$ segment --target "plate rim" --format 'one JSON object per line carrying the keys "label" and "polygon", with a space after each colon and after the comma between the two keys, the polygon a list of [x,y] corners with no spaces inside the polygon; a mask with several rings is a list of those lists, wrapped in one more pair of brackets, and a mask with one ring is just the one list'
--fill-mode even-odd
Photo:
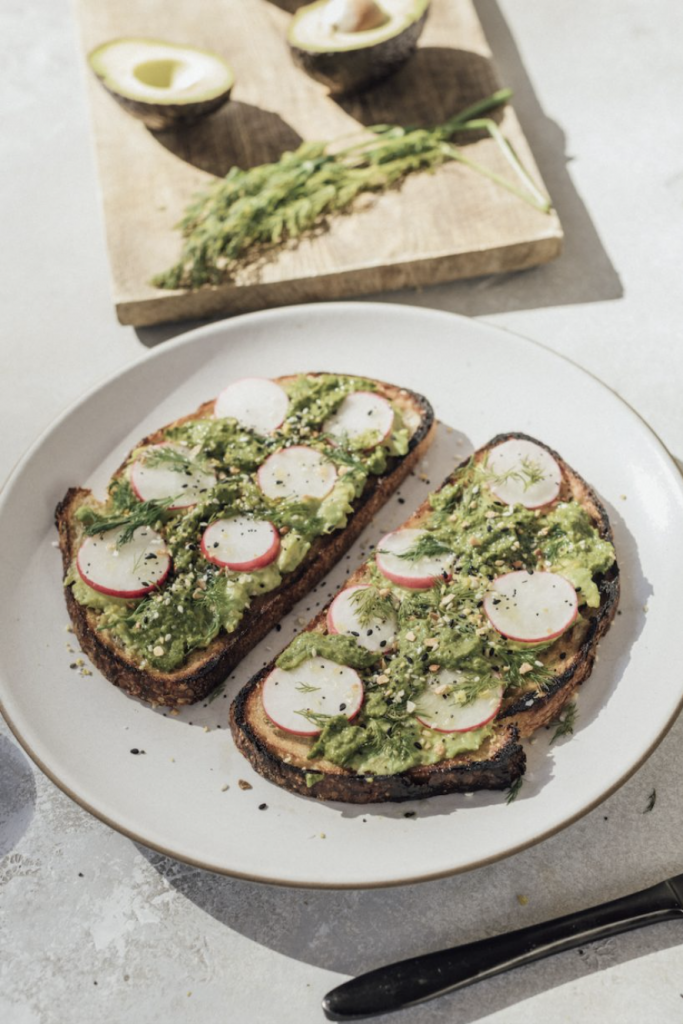
{"label": "plate rim", "polygon": [[[248,320],[285,319],[324,310],[341,313],[350,309],[370,315],[386,312],[388,308],[398,313],[407,312],[444,321],[460,321],[484,333],[506,333],[520,343],[530,345],[547,355],[562,360],[609,392],[640,425],[660,449],[683,498],[683,474],[675,458],[661,438],[640,413],[608,384],[570,358],[549,348],[541,342],[504,327],[444,310],[391,301],[338,301],[302,303],[228,317],[179,333],[176,337],[162,342],[84,390],[46,425],[15,463],[0,487],[0,513],[5,508],[15,480],[19,478],[25,465],[46,439],[71,415],[100,391],[110,386],[141,364],[163,358],[167,352],[193,344],[195,339],[218,333],[227,326]],[[532,847],[561,832],[592,811],[623,786],[642,766],[665,738],[683,709],[683,691],[676,707],[642,755],[621,774],[613,784],[561,822],[515,845],[463,865],[408,877],[371,881],[337,882],[308,882],[236,870],[189,855],[143,837],[95,807],[84,797],[71,790],[34,750],[8,712],[0,691],[0,713],[20,746],[47,778],[79,806],[116,832],[141,845],[162,855],[200,869],[250,882],[289,888],[339,891],[392,888],[451,877],[500,861]]]}

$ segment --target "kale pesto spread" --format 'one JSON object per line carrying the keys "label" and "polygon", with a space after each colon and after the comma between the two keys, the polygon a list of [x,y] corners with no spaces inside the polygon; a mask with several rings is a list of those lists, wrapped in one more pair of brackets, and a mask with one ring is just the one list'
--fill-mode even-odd
{"label": "kale pesto spread", "polygon": [[[65,579],[78,603],[97,611],[98,629],[108,631],[140,667],[169,672],[181,666],[191,651],[206,647],[221,631],[234,632],[254,597],[278,588],[284,576],[298,568],[316,538],[343,528],[370,475],[383,474],[391,458],[408,453],[409,431],[395,405],[392,431],[383,439],[371,436],[329,440],[322,426],[352,391],[376,391],[373,381],[336,375],[300,376],[283,384],[289,401],[286,416],[280,427],[263,437],[231,418],[216,418],[209,414],[166,429],[159,444],[169,443],[191,453],[192,464],[214,480],[190,507],[173,509],[170,501],[141,501],[131,485],[131,467],[141,458],[150,457],[148,448],[133,452],[124,471],[112,478],[105,503],[90,501],[76,513],[89,534],[100,534],[116,526],[134,527],[143,521],[162,535],[172,560],[172,573],[159,589],[133,601],[104,595],[83,580],[74,561]],[[237,515],[267,520],[277,528],[281,542],[277,558],[265,567],[246,572],[232,571],[206,560],[199,545],[204,529],[215,521]],[[336,468],[337,477],[330,491],[321,499],[268,498],[257,484],[257,470],[273,452],[299,444],[317,450]],[[179,482],[190,458],[176,459]]]}
{"label": "kale pesto spread", "polygon": [[[536,509],[501,502],[489,488],[493,478],[485,456],[462,467],[445,486],[429,497],[429,510],[418,525],[427,532],[426,554],[445,550],[450,553],[449,569],[425,589],[411,589],[385,578],[374,559],[365,565],[363,582],[369,586],[356,606],[366,626],[394,620],[394,643],[373,655],[362,648],[354,636],[325,635],[315,630],[299,635],[277,660],[278,668],[295,670],[305,657],[319,656],[356,668],[362,680],[366,699],[353,721],[342,715],[316,717],[321,731],[311,742],[308,756],[314,773],[316,760],[324,759],[367,776],[395,774],[418,765],[433,764],[479,748],[496,731],[495,719],[465,731],[441,732],[420,722],[421,702],[435,676],[443,672],[443,697],[462,708],[494,690],[506,698],[542,691],[554,673],[562,649],[586,629],[588,616],[601,605],[597,581],[616,561],[613,546],[601,536],[588,512],[572,497],[566,482],[554,502]],[[577,593],[580,614],[561,637],[539,642],[517,642],[506,638],[492,626],[483,610],[484,598],[494,578],[519,570],[558,573],[570,581]]]}

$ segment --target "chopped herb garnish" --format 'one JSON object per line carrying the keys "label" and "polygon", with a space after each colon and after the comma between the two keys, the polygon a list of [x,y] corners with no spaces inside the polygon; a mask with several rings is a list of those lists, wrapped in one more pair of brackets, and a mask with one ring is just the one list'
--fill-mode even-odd
{"label": "chopped herb garnish", "polygon": [[369,586],[356,589],[351,597],[351,603],[357,615],[360,627],[366,627],[375,621],[387,622],[395,616],[396,607],[390,592],[381,593],[377,588]]}
{"label": "chopped herb garnish", "polygon": [[298,692],[305,693],[310,693],[319,691],[321,688],[303,682],[299,682],[301,683],[296,684],[295,688]]}
{"label": "chopped herb garnish", "polygon": [[176,472],[205,474],[213,472],[206,461],[190,450],[185,451],[169,446],[155,446],[146,450],[142,456],[145,466],[152,468],[162,467]]}
{"label": "chopped herb garnish", "polygon": [[300,709],[295,711],[295,713],[301,716],[314,725],[322,729],[332,716],[327,714],[314,712],[309,709]]}
{"label": "chopped herb garnish", "polygon": [[489,481],[498,485],[514,480],[521,483],[525,492],[533,485],[540,482],[546,478],[540,467],[529,455],[520,459],[520,469],[513,468],[500,475],[489,473],[488,476]]}
{"label": "chopped herb garnish", "polygon": [[506,804],[512,803],[518,796],[524,782],[523,776],[519,776],[512,784],[507,792],[506,800]]}
{"label": "chopped herb garnish", "polygon": [[423,558],[430,558],[452,553],[450,547],[431,533],[424,533],[418,539],[413,546],[403,553],[398,555],[399,558],[409,561],[417,561]]}
{"label": "chopped herb garnish", "polygon": [[556,726],[555,731],[550,741],[551,745],[555,740],[564,736],[573,734],[577,716],[577,708],[575,702],[571,701],[566,707],[562,715],[555,722],[549,723]]}
{"label": "chopped herb garnish", "polygon": [[164,499],[152,499],[140,502],[134,507],[128,511],[117,514],[108,515],[102,514],[87,506],[83,506],[76,511],[76,516],[85,526],[85,531],[88,536],[98,535],[115,529],[124,528],[117,540],[117,546],[121,546],[131,541],[137,528],[147,526],[152,527],[163,519],[164,513],[174,504],[181,499],[179,495]]}

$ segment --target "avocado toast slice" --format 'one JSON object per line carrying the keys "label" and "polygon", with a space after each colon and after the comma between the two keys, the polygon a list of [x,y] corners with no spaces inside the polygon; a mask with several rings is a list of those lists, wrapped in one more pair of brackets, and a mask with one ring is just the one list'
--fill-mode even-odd
{"label": "avocado toast slice", "polygon": [[[231,704],[231,728],[238,747],[260,774],[291,791],[321,799],[363,803],[412,799],[451,792],[509,788],[526,770],[522,739],[555,719],[593,668],[598,643],[617,612],[619,575],[607,512],[592,488],[553,449],[521,433],[496,436],[456,470],[404,525],[379,542],[375,559],[358,568],[329,607],[322,611],[276,660],[252,678]],[[340,698],[333,684],[337,664],[356,671],[362,696],[351,686],[331,708],[322,701]],[[550,585],[550,599],[539,592]]]}
{"label": "avocado toast slice", "polygon": [[[278,378],[247,394],[239,381],[192,413],[144,438],[112,476],[104,503],[84,488],[70,488],[55,513],[64,570],[65,598],[75,633],[85,653],[112,683],[151,705],[178,706],[204,699],[289,609],[331,569],[407,475],[430,444],[434,433],[433,410],[421,395],[390,384],[347,375],[312,373]],[[237,521],[269,528],[275,541],[266,551],[232,556],[225,550],[250,544],[249,529],[233,539],[226,531]],[[152,581],[146,568],[165,558],[167,573]],[[208,529],[225,531],[207,548]],[[359,430],[358,415],[360,410],[373,429]],[[142,546],[140,558],[130,556],[135,544]]]}

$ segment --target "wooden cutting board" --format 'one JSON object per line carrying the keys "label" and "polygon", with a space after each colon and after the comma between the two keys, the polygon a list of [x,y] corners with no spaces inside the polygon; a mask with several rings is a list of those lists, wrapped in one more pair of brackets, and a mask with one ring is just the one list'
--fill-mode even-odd
{"label": "wooden cutting board", "polygon": [[[471,0],[434,0],[417,52],[400,72],[362,95],[336,103],[323,88],[292,64],[284,36],[296,0],[191,0],[77,0],[84,55],[100,43],[122,36],[146,36],[215,50],[231,63],[237,77],[230,104],[203,122],[176,132],[152,132],[124,112],[88,72],[89,91],[117,315],[122,323],[142,326],[168,321],[242,312],[290,303],[330,299],[527,268],[553,259],[561,251],[562,231],[557,215],[542,213],[467,168],[452,162],[433,173],[415,174],[390,193],[361,199],[353,214],[336,217],[322,232],[241,269],[226,285],[181,292],[160,291],[149,284],[151,277],[177,261],[181,239],[174,227],[194,192],[235,164],[244,167],[274,160],[304,139],[332,139],[375,123],[436,124],[501,86]],[[512,107],[506,107],[500,126],[539,186],[544,187]],[[467,155],[508,177],[512,173],[489,138],[470,143]]]}

